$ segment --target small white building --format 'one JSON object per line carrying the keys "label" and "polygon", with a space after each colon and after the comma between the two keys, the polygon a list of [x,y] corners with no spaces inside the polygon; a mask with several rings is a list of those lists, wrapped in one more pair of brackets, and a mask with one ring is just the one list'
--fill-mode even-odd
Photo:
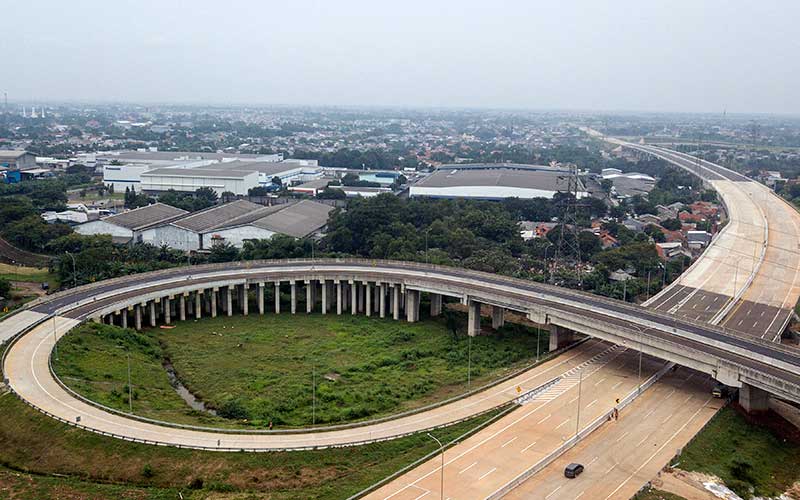
{"label": "small white building", "polygon": [[225,192],[231,192],[237,195],[246,195],[250,189],[259,186],[259,173],[255,170],[212,169],[200,168],[187,169],[179,168],[161,168],[140,173],[142,192],[162,192],[170,190],[181,192],[193,192],[200,188],[211,188],[220,196]]}

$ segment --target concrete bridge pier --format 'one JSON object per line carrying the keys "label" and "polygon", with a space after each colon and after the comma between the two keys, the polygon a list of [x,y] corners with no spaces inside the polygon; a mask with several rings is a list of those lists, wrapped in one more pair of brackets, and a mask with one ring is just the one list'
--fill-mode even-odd
{"label": "concrete bridge pier", "polygon": [[246,317],[249,313],[249,287],[246,283],[241,285],[241,302],[242,314]]}
{"label": "concrete bridge pier", "polygon": [[164,323],[168,326],[171,322],[171,301],[169,295],[162,300],[163,313]]}
{"label": "concrete bridge pier", "polygon": [[492,328],[496,330],[504,326],[504,317],[505,309],[499,306],[492,306]]}
{"label": "concrete bridge pier", "polygon": [[400,285],[396,284],[392,286],[392,296],[393,318],[395,320],[400,320]]}
{"label": "concrete bridge pier", "polygon": [[365,314],[367,317],[371,317],[372,307],[372,297],[373,295],[372,290],[372,286],[368,281],[365,285],[365,303],[366,301],[365,308]]}
{"label": "concrete bridge pier", "polygon": [[343,289],[341,281],[336,280],[335,284],[336,290],[336,307],[337,315],[341,315],[343,308]]}
{"label": "concrete bridge pier", "polygon": [[156,319],[156,312],[155,301],[150,301],[148,305],[149,313],[149,323],[151,327],[155,327],[157,326]]}
{"label": "concrete bridge pier", "polygon": [[379,314],[380,318],[385,318],[386,306],[386,291],[384,283],[378,284],[379,296]]}
{"label": "concrete bridge pier", "polygon": [[296,314],[297,306],[297,289],[296,280],[291,280],[290,283],[290,288],[291,302],[290,306],[291,314]]}
{"label": "concrete bridge pier", "polygon": [[280,314],[281,307],[280,300],[280,281],[276,281],[275,284],[275,295],[274,300],[275,304],[275,312],[276,314]]}
{"label": "concrete bridge pier", "polygon": [[186,321],[186,299],[189,294],[185,292],[179,295],[178,302],[178,313],[180,321]]}
{"label": "concrete bridge pier", "polygon": [[550,324],[549,337],[549,351],[552,352],[573,342],[575,338],[575,332],[566,328],[556,325]]}
{"label": "concrete bridge pier", "polygon": [[420,293],[418,290],[414,290],[406,289],[406,316],[408,322],[415,322],[419,321],[419,311]]}
{"label": "concrete bridge pier", "polygon": [[357,314],[358,306],[357,299],[358,295],[357,291],[358,287],[357,283],[353,280],[349,280],[349,285],[350,293],[349,291],[350,299],[350,309],[351,315]]}
{"label": "concrete bridge pier", "polygon": [[442,314],[442,295],[435,293],[430,293],[430,317],[436,317]]}
{"label": "concrete bridge pier", "polygon": [[142,321],[141,304],[137,304],[134,306],[135,328],[137,331],[141,331],[142,327]]}
{"label": "concrete bridge pier", "polygon": [[[214,318],[217,316],[218,298],[218,288],[213,288],[211,292],[210,299],[210,309],[211,309],[210,313],[212,318]],[[198,304],[202,300],[200,295],[198,295]]]}
{"label": "concrete bridge pier", "polygon": [[306,313],[308,314],[312,313],[313,309],[313,280],[305,280],[306,290]]}
{"label": "concrete bridge pier", "polygon": [[202,292],[198,290],[198,291],[195,292],[195,319],[200,319],[202,315],[201,311],[202,305],[201,300],[202,302]]}
{"label": "concrete bridge pier", "polygon": [[121,324],[122,328],[128,328],[128,307],[124,308],[120,311],[121,317]]}
{"label": "concrete bridge pier", "polygon": [[265,283],[259,281],[257,288],[257,306],[259,315],[263,315],[265,311],[264,295],[265,289]]}
{"label": "concrete bridge pier", "polygon": [[230,286],[226,286],[225,303],[225,311],[227,315],[228,316],[232,316],[233,311],[232,302],[232,291]]}
{"label": "concrete bridge pier", "polygon": [[327,314],[328,308],[328,299],[329,301],[328,293],[328,289],[326,281],[321,281],[321,297],[322,301],[321,308],[321,312],[323,315]]}
{"label": "concrete bridge pier", "polygon": [[481,328],[481,304],[473,299],[468,299],[467,305],[468,309],[468,336],[474,337],[480,334]]}
{"label": "concrete bridge pier", "polygon": [[748,413],[751,412],[765,411],[769,409],[769,393],[762,389],[743,383],[741,388],[739,390],[739,403]]}

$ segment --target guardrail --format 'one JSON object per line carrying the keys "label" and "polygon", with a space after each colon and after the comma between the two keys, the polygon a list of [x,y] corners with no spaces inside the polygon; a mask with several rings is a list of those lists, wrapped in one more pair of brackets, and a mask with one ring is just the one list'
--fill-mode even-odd
{"label": "guardrail", "polygon": [[[598,417],[572,437],[568,439],[557,448],[500,488],[488,496],[485,500],[496,500],[502,498],[552,462],[611,419],[615,410],[615,408]],[[651,386],[673,367],[674,363],[668,363],[642,384],[641,388],[635,389],[624,398],[620,402],[616,407],[617,411],[625,408],[632,402],[645,390]]]}

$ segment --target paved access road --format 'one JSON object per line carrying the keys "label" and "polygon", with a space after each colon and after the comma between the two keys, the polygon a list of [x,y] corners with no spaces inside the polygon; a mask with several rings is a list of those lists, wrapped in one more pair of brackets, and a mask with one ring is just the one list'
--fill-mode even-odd
{"label": "paved access road", "polygon": [[[661,469],[716,413],[722,404],[722,400],[711,398],[710,391],[715,382],[705,375],[685,369],[680,369],[674,373],[667,374],[622,412],[618,421],[609,422],[504,498],[517,500],[542,499],[547,500],[578,499],[593,500],[626,499],[631,497]],[[564,478],[564,467],[572,462],[584,464],[585,472],[576,479]]]}
{"label": "paved access road", "polygon": [[194,447],[232,449],[280,449],[340,445],[375,439],[385,439],[449,423],[481,412],[510,401],[519,396],[518,388],[525,392],[564,374],[608,349],[608,345],[597,340],[591,340],[510,380],[461,400],[421,413],[370,425],[345,429],[311,433],[266,434],[230,433],[171,428],[144,422],[107,412],[76,399],[55,381],[49,373],[48,359],[55,337],[59,338],[79,322],[75,319],[59,317],[54,321],[48,320],[20,339],[13,347],[15,354],[7,360],[5,374],[14,390],[23,395],[28,402],[49,413],[73,422],[79,415],[81,424],[97,432],[115,434],[137,439]]}
{"label": "paved access road", "polygon": [[[638,388],[639,379],[639,357],[638,352],[607,344],[603,355],[572,370],[560,384],[555,385],[507,416],[445,452],[444,481],[444,497],[452,500],[483,498],[493,493],[555,449],[575,433],[578,427],[583,428],[592,421],[615,407],[617,398],[621,399]],[[423,498],[438,499],[441,494],[441,457],[437,456],[367,496],[371,500],[413,500]],[[642,380],[646,379],[664,365],[663,361],[645,356],[642,360]]]}

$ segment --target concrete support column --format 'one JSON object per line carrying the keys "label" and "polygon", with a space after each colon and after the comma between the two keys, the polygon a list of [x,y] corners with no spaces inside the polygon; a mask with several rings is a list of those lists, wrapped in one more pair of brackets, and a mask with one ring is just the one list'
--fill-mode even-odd
{"label": "concrete support column", "polygon": [[430,313],[431,317],[439,316],[442,312],[442,294],[432,293],[430,295]]}
{"label": "concrete support column", "polygon": [[743,383],[739,391],[739,403],[745,411],[750,412],[765,411],[769,409],[769,393],[761,389],[745,383]]}
{"label": "concrete support column", "polygon": [[122,328],[128,328],[128,310],[127,308],[123,308],[120,312],[121,316],[121,324]]}
{"label": "concrete support column", "polygon": [[322,299],[321,309],[322,315],[327,314],[328,308],[328,300],[329,302],[327,282],[323,280],[319,283],[321,283],[321,301]]}
{"label": "concrete support column", "polygon": [[165,297],[167,298],[162,299],[164,319],[164,323],[168,325],[171,323],[171,301],[170,297]]}
{"label": "concrete support column", "polygon": [[481,330],[481,304],[478,302],[470,299],[468,302],[468,335],[473,337],[479,335]]}
{"label": "concrete support column", "polygon": [[356,315],[358,307],[357,300],[357,295],[358,297],[357,290],[358,286],[357,282],[351,280],[349,283],[350,287],[350,303],[351,315]]}
{"label": "concrete support column", "polygon": [[306,280],[306,310],[307,314],[312,313],[313,309],[313,280]]}
{"label": "concrete support column", "polygon": [[276,281],[275,284],[275,312],[276,314],[280,314],[280,281]]}
{"label": "concrete support column", "polygon": [[178,303],[178,313],[180,321],[186,321],[186,301],[187,293],[183,293],[179,296]]}
{"label": "concrete support column", "polygon": [[357,297],[357,312],[364,312],[365,308],[364,307],[365,285],[363,282],[359,282],[356,289]]}
{"label": "concrete support column", "polygon": [[232,304],[232,293],[231,286],[226,286],[225,302],[226,300],[225,311],[227,315],[228,316],[232,316],[233,309]]}
{"label": "concrete support column", "polygon": [[343,307],[343,287],[341,281],[336,282],[337,310],[337,315],[341,315]]}
{"label": "concrete support column", "polygon": [[492,306],[492,328],[495,330],[504,326],[504,315],[505,311],[504,308],[497,306]]}
{"label": "concrete support column", "polygon": [[196,291],[195,294],[195,319],[200,319],[202,314],[201,312],[202,302],[201,304],[202,296],[202,295],[200,291]]}
{"label": "concrete support column", "polygon": [[385,318],[386,306],[386,289],[384,283],[378,284],[379,296],[379,314],[380,318]]}
{"label": "concrete support column", "polygon": [[137,303],[134,307],[135,329],[139,332],[142,328],[142,316],[141,305]]}
{"label": "concrete support column", "polygon": [[291,314],[296,314],[297,304],[297,290],[296,281],[292,280],[290,283],[291,289],[291,302],[290,306]]}
{"label": "concrete support column", "polygon": [[570,344],[574,339],[574,332],[566,328],[551,324],[549,328],[549,349],[551,352]]}
{"label": "concrete support column", "polygon": [[367,317],[371,316],[372,308],[372,298],[373,294],[372,291],[372,287],[370,283],[366,283],[365,288],[366,304],[365,309],[365,313]]}
{"label": "concrete support column", "polygon": [[406,289],[406,316],[408,322],[415,322],[419,320],[419,306],[420,292],[416,290],[412,290]]}
{"label": "concrete support column", "polygon": [[392,286],[392,298],[393,320],[400,320],[400,286],[396,284]]}
{"label": "concrete support column", "polygon": [[241,302],[242,314],[246,317],[249,313],[249,285],[246,283],[241,286],[241,295],[242,299]]}
{"label": "concrete support column", "polygon": [[262,282],[258,282],[257,303],[259,315],[263,315],[265,311],[264,296],[265,288],[265,284]]}
{"label": "concrete support column", "polygon": [[148,303],[149,319],[149,323],[151,327],[155,327],[156,325],[156,314],[155,301],[151,301]]}
{"label": "concrete support column", "polygon": [[218,289],[214,288],[211,293],[210,299],[211,309],[211,317],[216,319],[217,313],[218,293]]}

